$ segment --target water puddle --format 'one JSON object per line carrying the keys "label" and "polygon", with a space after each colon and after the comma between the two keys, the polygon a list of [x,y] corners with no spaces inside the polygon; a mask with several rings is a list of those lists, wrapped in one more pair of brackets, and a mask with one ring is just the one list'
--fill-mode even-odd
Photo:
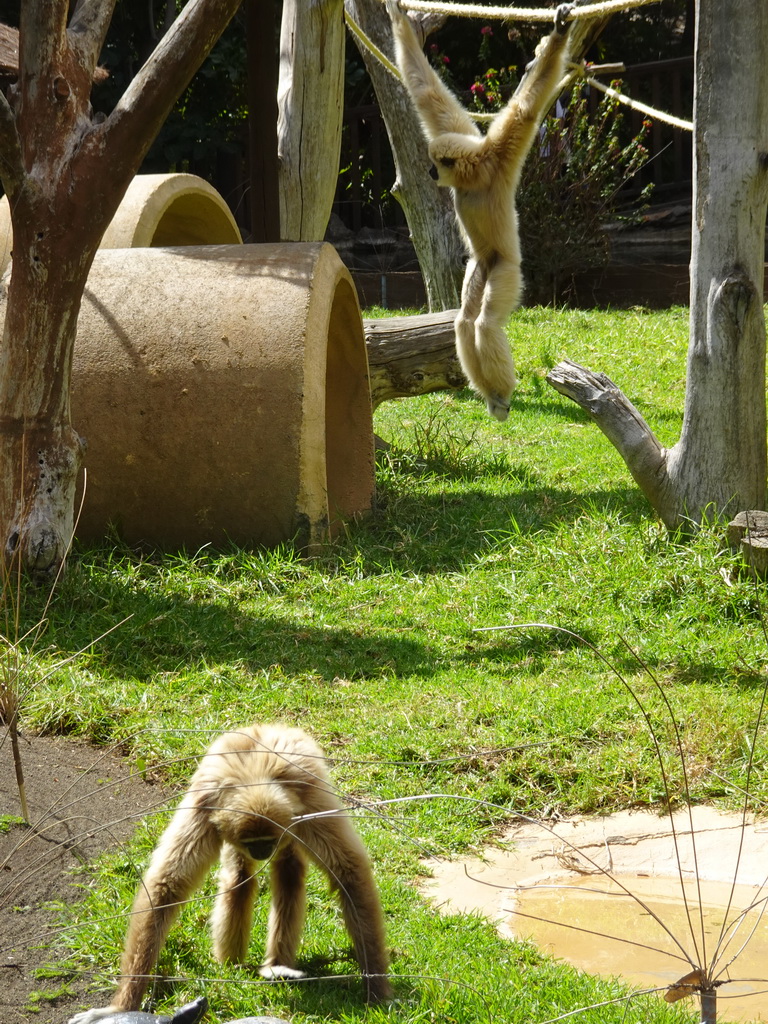
{"label": "water puddle", "polygon": [[763,916],[768,895],[768,825],[750,823],[743,831],[740,818],[702,807],[693,809],[694,846],[687,810],[674,816],[678,839],[676,854],[669,818],[643,813],[515,827],[504,837],[509,849],[490,848],[482,858],[426,862],[433,876],[424,882],[424,891],[445,912],[479,911],[496,921],[502,935],[530,938],[542,949],[586,971],[607,976],[618,975],[641,988],[668,986],[692,969],[675,940],[698,962],[710,962],[719,946],[720,969],[732,962],[721,978],[730,980],[718,990],[718,1020],[768,1021],[768,915]]}

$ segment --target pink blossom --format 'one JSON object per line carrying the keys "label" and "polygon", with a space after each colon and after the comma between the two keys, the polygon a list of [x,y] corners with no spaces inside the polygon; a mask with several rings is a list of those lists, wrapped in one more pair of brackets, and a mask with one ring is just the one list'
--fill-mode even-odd
{"label": "pink blossom", "polygon": [[493,31],[492,26],[486,25],[481,28],[481,34],[487,36],[493,35]]}

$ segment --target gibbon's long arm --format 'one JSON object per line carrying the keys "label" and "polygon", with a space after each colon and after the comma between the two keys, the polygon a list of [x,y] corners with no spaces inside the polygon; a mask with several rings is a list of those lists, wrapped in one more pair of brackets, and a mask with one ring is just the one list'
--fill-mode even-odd
{"label": "gibbon's long arm", "polygon": [[[200,806],[208,800],[209,793],[188,794],[160,840],[138,890],[133,906],[120,969],[121,979],[111,1004],[116,1009],[133,1009],[138,1007],[170,928],[183,904],[201,884],[206,874],[218,858],[221,844],[219,837],[211,825],[207,811]],[[189,797],[199,806],[189,806]]]}
{"label": "gibbon's long arm", "polygon": [[400,8],[397,0],[386,0],[386,5],[392,22],[397,62],[418,114],[428,141],[444,133],[459,133],[465,135],[482,136],[479,128],[430,65],[422,49],[410,20]]}
{"label": "gibbon's long arm", "polygon": [[558,22],[565,25],[564,29],[557,28],[538,43],[534,61],[529,65],[517,89],[506,106],[491,122],[487,134],[489,146],[495,146],[502,161],[514,160],[515,165],[520,169],[537,133],[539,125],[555,98],[564,74],[568,45],[567,23]]}
{"label": "gibbon's long arm", "polygon": [[325,828],[299,834],[305,841],[307,850],[312,859],[327,873],[331,888],[338,895],[346,927],[353,941],[354,952],[364,978],[367,1000],[375,1002],[388,998],[392,993],[388,977],[388,959],[382,914],[376,887],[367,853],[361,839],[344,813],[325,820]]}

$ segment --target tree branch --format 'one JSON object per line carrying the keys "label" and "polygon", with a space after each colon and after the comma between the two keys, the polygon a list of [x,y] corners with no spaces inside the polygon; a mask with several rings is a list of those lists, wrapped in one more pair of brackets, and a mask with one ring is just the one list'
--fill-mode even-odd
{"label": "tree branch", "polygon": [[68,0],[48,0],[39,4],[22,3],[20,11],[19,46],[19,80],[21,85],[27,77],[38,75],[40,69],[49,67],[57,54],[61,51],[66,35],[66,26],[68,14]]}
{"label": "tree branch", "polygon": [[69,41],[74,51],[78,53],[92,76],[99,56],[113,15],[115,0],[79,0],[70,22],[68,32]]}
{"label": "tree branch", "polygon": [[552,369],[545,378],[555,390],[571,399],[586,411],[622,456],[632,476],[651,504],[668,525],[668,494],[671,484],[668,476],[667,451],[658,441],[642,416],[620,389],[604,373],[595,373],[567,358]]}

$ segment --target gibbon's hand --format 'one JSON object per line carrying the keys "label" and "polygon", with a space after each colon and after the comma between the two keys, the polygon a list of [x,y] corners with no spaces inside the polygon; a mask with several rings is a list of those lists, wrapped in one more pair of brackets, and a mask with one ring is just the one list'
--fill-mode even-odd
{"label": "gibbon's hand", "polygon": [[80,1012],[76,1014],[69,1019],[68,1024],[95,1024],[106,1017],[113,1016],[117,1011],[111,1007],[102,1007]]}
{"label": "gibbon's hand", "polygon": [[574,3],[562,3],[557,8],[555,14],[555,26],[556,30],[559,34],[563,34],[568,30],[569,24],[569,18],[573,9],[577,5]]}

